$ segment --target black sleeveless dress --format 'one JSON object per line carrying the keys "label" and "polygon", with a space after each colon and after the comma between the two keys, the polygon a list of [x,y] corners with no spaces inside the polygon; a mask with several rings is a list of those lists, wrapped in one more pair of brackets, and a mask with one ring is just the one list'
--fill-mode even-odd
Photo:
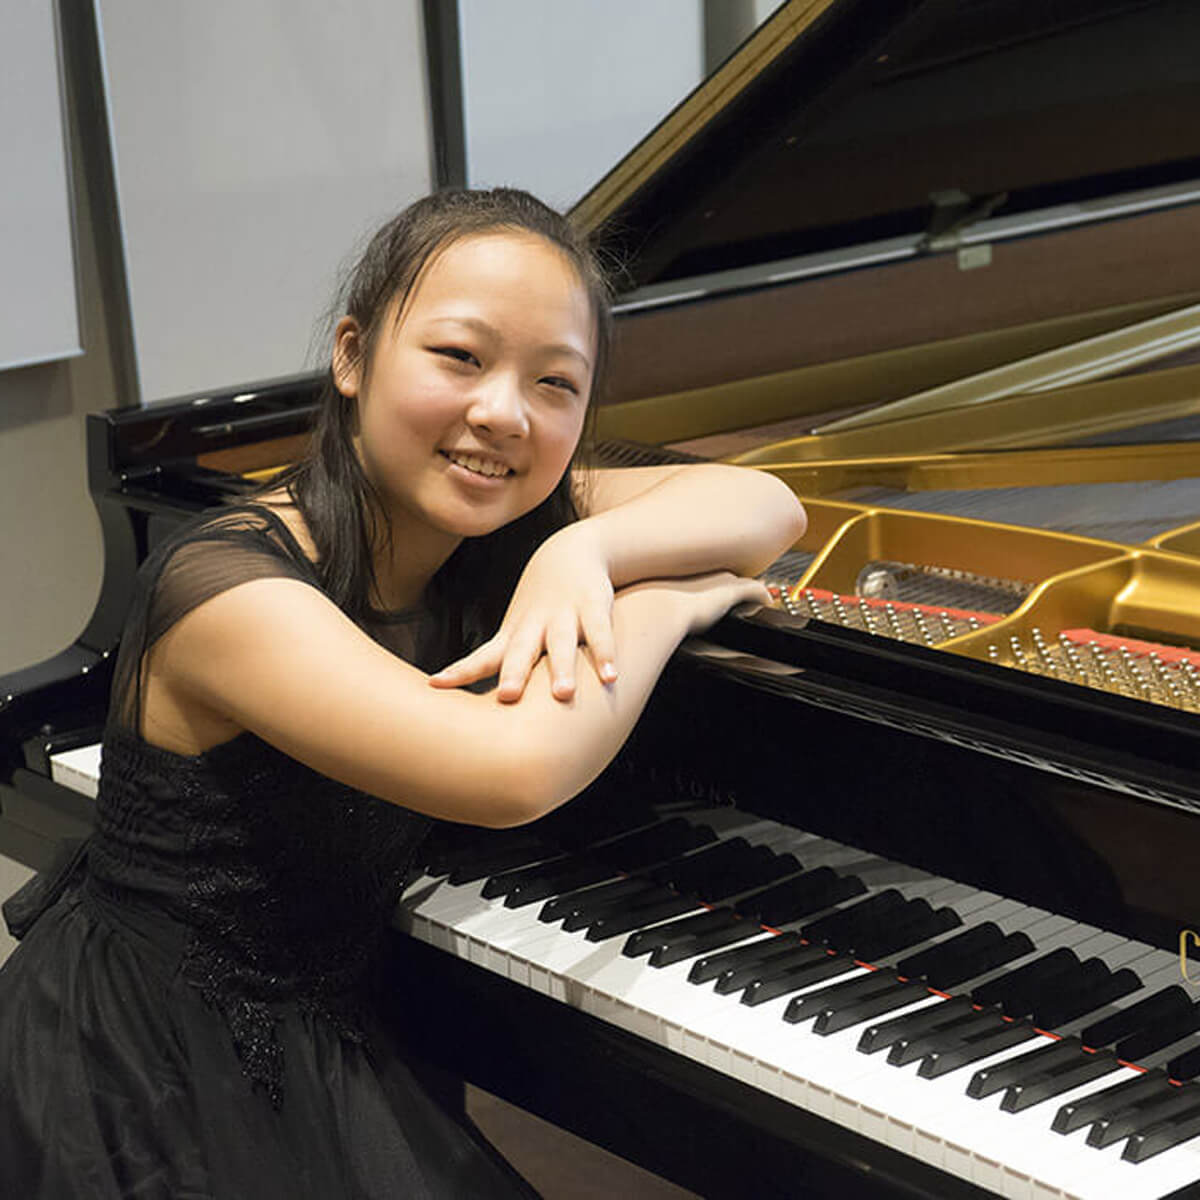
{"label": "black sleeveless dress", "polygon": [[[0,1195],[23,1199],[231,1200],[527,1196],[533,1194],[472,1128],[419,1082],[405,1045],[422,1034],[405,1019],[403,998],[376,983],[394,908],[430,820],[329,780],[248,733],[192,757],[157,748],[140,738],[139,672],[144,651],[195,605],[244,580],[284,576],[319,587],[312,565],[271,510],[248,505],[200,521],[159,549],[145,564],[118,663],[103,758],[94,834],[58,871],[38,876],[4,908],[20,944],[0,972]],[[382,617],[366,631],[415,662],[427,651],[420,621]]]}

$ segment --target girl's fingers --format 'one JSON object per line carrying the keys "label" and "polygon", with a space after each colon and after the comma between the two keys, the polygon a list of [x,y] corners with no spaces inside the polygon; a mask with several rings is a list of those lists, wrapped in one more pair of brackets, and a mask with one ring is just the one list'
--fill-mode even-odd
{"label": "girl's fingers", "polygon": [[462,658],[446,666],[430,677],[430,683],[436,687],[459,687],[494,675],[500,668],[503,657],[505,643],[497,638],[493,638]]}
{"label": "girl's fingers", "polygon": [[615,661],[615,641],[613,635],[610,610],[599,612],[592,612],[581,618],[581,639],[587,647],[598,677],[602,683],[607,684],[614,682],[617,676]]}
{"label": "girl's fingers", "polygon": [[575,665],[579,640],[579,625],[574,614],[557,616],[547,627],[545,640],[546,650],[551,677],[551,690],[554,698],[565,701],[572,699],[575,691]]}
{"label": "girl's fingers", "polygon": [[542,652],[543,636],[540,630],[535,633],[520,631],[509,639],[499,670],[497,697],[503,702],[515,702],[522,696],[529,677]]}

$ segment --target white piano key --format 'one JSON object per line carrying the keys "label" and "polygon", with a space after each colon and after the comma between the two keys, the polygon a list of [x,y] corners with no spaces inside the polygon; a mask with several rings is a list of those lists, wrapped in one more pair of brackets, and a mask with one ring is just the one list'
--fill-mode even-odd
{"label": "white piano key", "polygon": [[98,794],[101,760],[101,744],[95,744],[53,754],[50,758],[51,780],[94,799]]}

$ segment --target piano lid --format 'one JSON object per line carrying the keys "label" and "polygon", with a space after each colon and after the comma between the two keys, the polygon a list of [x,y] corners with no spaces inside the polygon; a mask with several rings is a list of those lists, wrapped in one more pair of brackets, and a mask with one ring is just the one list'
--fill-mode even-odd
{"label": "piano lid", "polygon": [[1049,212],[1051,221],[1097,219],[1133,208],[1171,205],[1200,194],[1200,154],[1200,7],[1190,0],[972,0],[790,0],[578,203],[574,214],[590,228],[604,228],[628,267],[628,292],[699,276],[826,254],[855,266],[849,247],[896,247],[909,254],[957,246],[956,234],[984,220],[994,229]]}

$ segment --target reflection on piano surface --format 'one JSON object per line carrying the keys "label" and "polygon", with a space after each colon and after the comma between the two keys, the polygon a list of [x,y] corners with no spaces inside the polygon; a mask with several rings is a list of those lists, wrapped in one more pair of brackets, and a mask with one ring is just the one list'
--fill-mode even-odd
{"label": "reflection on piano surface", "polygon": [[[620,305],[614,395],[599,413],[600,461],[609,465],[718,457],[778,473],[807,501],[809,532],[770,572],[780,608],[731,618],[677,654],[624,754],[587,794],[536,828],[445,837],[403,899],[396,993],[451,1069],[708,1196],[1165,1196],[1200,1179],[1200,994],[1179,975],[1178,932],[1200,922],[1192,862],[1200,848],[1200,361],[1200,145],[1200,7],[1189,1],[792,0],[577,206],[580,219],[609,230],[631,271]],[[137,564],[169,528],[193,513],[249,489],[303,451],[315,384],[305,380],[96,415],[89,422],[89,475],[107,546],[103,592],[88,630],[56,659],[0,679],[0,850],[43,866],[61,838],[87,832],[110,669]]]}

